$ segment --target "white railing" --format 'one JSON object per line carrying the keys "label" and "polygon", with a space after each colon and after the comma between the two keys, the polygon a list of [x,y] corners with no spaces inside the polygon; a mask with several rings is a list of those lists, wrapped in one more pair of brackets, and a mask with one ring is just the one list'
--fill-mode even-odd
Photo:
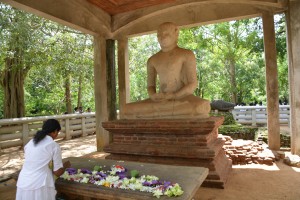
{"label": "white railing", "polygon": [[56,115],[52,116],[30,117],[19,118],[7,119],[0,119],[0,150],[6,148],[18,146],[23,146],[34,136],[37,131],[41,129],[43,122],[48,119],[53,118],[59,120],[62,128],[58,136],[58,139],[61,138],[68,140],[73,137],[80,136],[85,136],[95,133],[96,127],[95,113],[84,113],[80,114],[76,114]]}
{"label": "white railing", "polygon": [[[265,106],[236,106],[232,112],[233,115],[236,121],[241,124],[250,124],[254,126],[258,125],[259,124],[267,124],[267,110],[266,112],[267,107]],[[288,105],[280,105],[279,108],[279,116],[280,124],[288,124],[289,126],[290,116],[290,106]]]}

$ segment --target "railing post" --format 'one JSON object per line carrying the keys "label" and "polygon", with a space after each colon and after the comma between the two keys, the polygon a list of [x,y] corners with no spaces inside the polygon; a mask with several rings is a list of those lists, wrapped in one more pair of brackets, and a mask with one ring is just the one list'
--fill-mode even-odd
{"label": "railing post", "polygon": [[251,114],[252,122],[252,126],[256,126],[257,125],[256,122],[256,109],[251,109]]}
{"label": "railing post", "polygon": [[86,121],[85,118],[86,120],[86,117],[82,117],[82,136],[87,136],[86,126],[86,122],[85,124]]}
{"label": "railing post", "polygon": [[234,108],[231,112],[236,122],[237,120],[238,122],[237,117],[236,110]]}
{"label": "railing post", "polygon": [[68,117],[66,120],[65,118],[65,138],[66,140],[70,140],[71,139],[70,130],[70,121]]}
{"label": "railing post", "polygon": [[28,123],[24,123],[22,126],[22,136],[23,146],[25,146],[29,140],[29,132]]}

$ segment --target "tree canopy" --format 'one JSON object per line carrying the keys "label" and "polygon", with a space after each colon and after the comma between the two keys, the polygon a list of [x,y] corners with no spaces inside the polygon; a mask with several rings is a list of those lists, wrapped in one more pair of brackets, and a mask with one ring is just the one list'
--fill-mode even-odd
{"label": "tree canopy", "polygon": [[[266,103],[266,93],[264,51],[262,27],[262,18],[249,19],[219,23],[215,24],[184,29],[180,29],[179,42],[179,46],[192,50],[197,58],[197,63],[198,87],[195,92],[197,96],[211,100],[215,100],[220,99],[237,104],[248,104],[258,102]],[[133,101],[147,98],[146,85],[146,63],[148,58],[155,53],[159,51],[159,45],[156,39],[156,34],[153,34],[130,39],[129,44],[130,60],[129,64],[130,72],[130,87],[131,101]],[[278,55],[278,65],[280,89],[279,91],[281,99],[288,99],[288,84],[285,36],[285,20],[283,15],[275,15],[276,35],[276,39]]]}
{"label": "tree canopy", "polygon": [[0,4],[0,24],[1,28],[0,37],[0,66],[1,94],[1,99],[4,110],[1,114],[6,118],[39,115],[61,114],[66,112],[71,113],[74,107],[81,106],[94,108],[93,55],[93,38],[90,36],[28,13],[18,10],[4,4]]}

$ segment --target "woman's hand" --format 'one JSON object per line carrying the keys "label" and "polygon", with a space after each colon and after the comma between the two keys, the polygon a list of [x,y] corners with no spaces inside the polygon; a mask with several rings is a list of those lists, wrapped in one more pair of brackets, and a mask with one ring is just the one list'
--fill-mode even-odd
{"label": "woman's hand", "polygon": [[70,161],[67,161],[63,163],[63,167],[57,170],[58,171],[53,171],[53,174],[58,177],[59,177],[65,172],[66,168],[72,167],[71,166],[71,165]]}
{"label": "woman's hand", "polygon": [[71,166],[71,165],[70,161],[67,161],[63,163],[63,166],[66,170],[66,168],[70,168]]}

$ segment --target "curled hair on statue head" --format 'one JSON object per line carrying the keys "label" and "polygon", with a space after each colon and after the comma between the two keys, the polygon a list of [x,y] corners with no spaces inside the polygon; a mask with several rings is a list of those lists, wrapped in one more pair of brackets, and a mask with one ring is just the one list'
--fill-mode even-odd
{"label": "curled hair on statue head", "polygon": [[34,144],[36,145],[48,135],[53,132],[56,131],[60,131],[61,129],[60,123],[55,119],[47,119],[49,120],[45,121],[42,127],[42,130],[37,131],[33,139]]}

